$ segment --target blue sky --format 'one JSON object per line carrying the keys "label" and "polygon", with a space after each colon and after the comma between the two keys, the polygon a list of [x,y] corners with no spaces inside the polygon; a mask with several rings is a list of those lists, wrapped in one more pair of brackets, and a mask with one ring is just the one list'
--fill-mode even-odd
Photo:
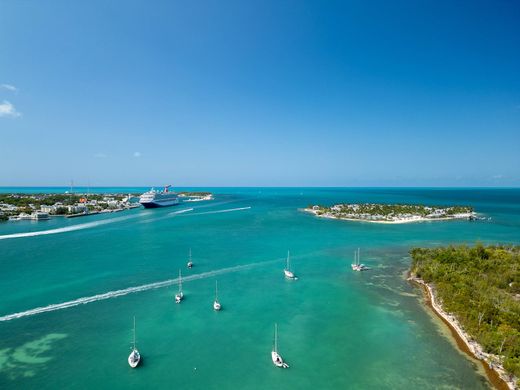
{"label": "blue sky", "polygon": [[520,4],[516,1],[256,1],[15,1],[1,0],[0,5],[0,185],[67,185],[73,178],[76,184],[106,185],[261,186],[520,186]]}

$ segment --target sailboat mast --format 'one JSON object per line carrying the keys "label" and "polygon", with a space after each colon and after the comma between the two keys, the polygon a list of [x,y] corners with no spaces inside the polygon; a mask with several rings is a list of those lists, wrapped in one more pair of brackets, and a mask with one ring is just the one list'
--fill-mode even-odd
{"label": "sailboat mast", "polygon": [[287,270],[290,270],[290,251],[288,251],[287,260],[286,264]]}
{"label": "sailboat mast", "polygon": [[215,301],[218,301],[218,285],[217,283],[219,282],[215,281]]}
{"label": "sailboat mast", "polygon": [[136,332],[135,319],[135,315],[133,319],[134,320],[133,335],[133,349],[135,349],[136,341]]}
{"label": "sailboat mast", "polygon": [[275,334],[274,347],[274,351],[277,352],[277,323],[275,323]]}
{"label": "sailboat mast", "polygon": [[191,263],[192,256],[191,247],[189,250],[189,260]]}
{"label": "sailboat mast", "polygon": [[179,268],[179,293],[183,292],[182,291],[182,280],[181,271]]}
{"label": "sailboat mast", "polygon": [[360,262],[360,248],[358,248],[357,253],[357,263],[359,266]]}

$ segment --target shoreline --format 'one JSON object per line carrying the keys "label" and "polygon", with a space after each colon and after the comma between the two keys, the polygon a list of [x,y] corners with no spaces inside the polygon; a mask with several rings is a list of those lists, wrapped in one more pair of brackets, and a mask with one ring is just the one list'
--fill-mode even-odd
{"label": "shoreline", "polygon": [[472,339],[470,335],[465,332],[462,326],[454,316],[446,312],[437,301],[434,288],[419,278],[409,276],[407,280],[415,283],[422,288],[423,292],[427,299],[426,304],[442,321],[450,330],[450,332],[455,340],[458,347],[465,353],[482,364],[488,379],[494,387],[500,390],[518,390],[516,383],[515,378],[511,379],[511,377],[499,362],[499,357],[488,353],[484,352],[482,346]]}
{"label": "shoreline", "polygon": [[405,218],[397,220],[371,220],[359,218],[345,218],[322,214],[323,215],[318,215],[316,211],[311,209],[306,208],[301,210],[312,214],[319,218],[326,218],[331,219],[351,221],[362,222],[374,223],[387,224],[401,224],[419,222],[441,221],[454,220],[465,220],[474,214],[469,213],[456,217],[429,218],[419,217],[409,218],[405,219]]}

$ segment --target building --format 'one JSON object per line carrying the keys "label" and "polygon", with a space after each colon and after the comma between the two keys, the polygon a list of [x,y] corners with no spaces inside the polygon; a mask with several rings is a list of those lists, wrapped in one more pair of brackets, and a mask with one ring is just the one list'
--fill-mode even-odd
{"label": "building", "polygon": [[41,211],[45,213],[50,213],[48,214],[54,213],[56,212],[56,208],[57,208],[55,205],[51,206],[46,205],[42,205],[40,208]]}

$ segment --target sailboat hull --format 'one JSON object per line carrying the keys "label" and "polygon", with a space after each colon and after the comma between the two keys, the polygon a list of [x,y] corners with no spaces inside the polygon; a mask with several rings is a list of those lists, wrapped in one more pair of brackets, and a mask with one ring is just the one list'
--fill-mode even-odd
{"label": "sailboat hull", "polygon": [[137,350],[133,350],[129,356],[128,359],[128,364],[129,364],[131,368],[136,368],[139,364],[141,360],[141,357],[139,353]]}
{"label": "sailboat hull", "polygon": [[282,358],[276,351],[272,351],[272,361],[275,366],[281,368],[286,368],[290,367],[285,363]]}

